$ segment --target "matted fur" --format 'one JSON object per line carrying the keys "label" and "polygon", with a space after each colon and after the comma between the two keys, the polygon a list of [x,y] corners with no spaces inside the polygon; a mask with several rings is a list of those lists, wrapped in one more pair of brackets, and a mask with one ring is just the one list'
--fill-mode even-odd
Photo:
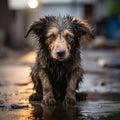
{"label": "matted fur", "polygon": [[[56,100],[63,101],[64,104],[68,105],[72,105],[76,103],[76,90],[78,87],[79,82],[83,81],[82,80],[83,75],[83,71],[81,67],[81,63],[80,50],[81,41],[93,39],[92,31],[90,26],[84,21],[77,19],[74,18],[70,16],[61,17],[51,16],[47,16],[45,17],[40,19],[32,24],[29,28],[27,32],[25,37],[27,37],[29,33],[33,34],[38,43],[38,50],[37,55],[36,62],[31,72],[31,77],[34,84],[34,89],[37,92],[30,96],[30,100],[42,100],[42,103],[46,105],[54,105],[56,102]],[[61,53],[62,50],[62,55]]]}

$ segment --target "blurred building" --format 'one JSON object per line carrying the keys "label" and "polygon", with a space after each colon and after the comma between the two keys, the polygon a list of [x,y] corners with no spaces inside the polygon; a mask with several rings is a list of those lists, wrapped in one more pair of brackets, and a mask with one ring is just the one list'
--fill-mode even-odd
{"label": "blurred building", "polygon": [[59,15],[59,14],[64,16],[65,15],[71,15],[78,18],[83,18],[87,16],[85,15],[92,14],[93,14],[93,8],[95,1],[96,0],[43,0],[41,9],[40,10],[40,15]]}
{"label": "blurred building", "polygon": [[0,3],[1,1],[0,6],[0,35],[2,36],[2,40],[1,38],[0,41],[3,41],[0,44],[7,45],[13,48],[17,48],[16,49],[23,47],[25,42],[24,41],[24,16],[23,17],[24,13],[23,10],[19,10],[11,9],[9,7],[9,1],[7,0],[1,0]]}

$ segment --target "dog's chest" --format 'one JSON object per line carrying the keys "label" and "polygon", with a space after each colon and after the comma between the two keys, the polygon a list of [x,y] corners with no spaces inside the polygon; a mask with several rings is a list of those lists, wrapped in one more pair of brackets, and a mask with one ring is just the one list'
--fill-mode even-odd
{"label": "dog's chest", "polygon": [[66,77],[67,79],[70,73],[70,66],[64,63],[65,64],[56,63],[52,64],[54,63],[50,64],[49,63],[48,72],[49,76],[51,80],[55,82],[56,81],[62,81],[63,79],[66,80]]}
{"label": "dog's chest", "polygon": [[66,91],[67,84],[67,80],[69,79],[70,72],[70,68],[68,68],[68,66],[64,64],[52,64],[52,66],[49,66],[48,72],[50,81],[52,85],[54,94],[55,94],[55,98],[61,98],[61,95],[63,99]]}

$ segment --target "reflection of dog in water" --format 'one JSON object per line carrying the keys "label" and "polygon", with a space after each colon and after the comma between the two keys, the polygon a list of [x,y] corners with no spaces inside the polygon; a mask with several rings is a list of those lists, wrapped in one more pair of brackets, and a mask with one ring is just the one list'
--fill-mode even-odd
{"label": "reflection of dog in water", "polygon": [[48,120],[77,120],[79,116],[79,119],[81,120],[85,117],[81,114],[81,108],[79,107],[66,107],[62,105],[58,105],[57,107],[48,107],[43,105],[43,106],[38,103],[39,104],[34,103],[36,104],[33,103],[32,105],[33,109],[29,116],[29,118],[37,120],[43,120],[41,119]]}
{"label": "reflection of dog in water", "polygon": [[86,40],[88,40],[94,38],[92,34],[92,31],[89,25],[84,21],[77,19],[74,18],[70,16],[63,17],[49,16],[44,17],[46,18],[41,18],[37,21],[32,24],[28,30],[26,34],[26,38],[29,33],[31,33],[36,37],[33,37],[37,40],[38,44],[38,49],[36,61],[31,73],[31,77],[34,84],[34,88],[36,92],[36,93],[30,96],[30,100],[42,100],[42,103],[46,105],[54,105],[56,102],[56,100],[62,101],[66,105],[74,105],[76,102],[76,90],[78,87],[78,83],[82,81],[83,71],[80,64],[81,59],[80,56],[80,45],[81,41]]}

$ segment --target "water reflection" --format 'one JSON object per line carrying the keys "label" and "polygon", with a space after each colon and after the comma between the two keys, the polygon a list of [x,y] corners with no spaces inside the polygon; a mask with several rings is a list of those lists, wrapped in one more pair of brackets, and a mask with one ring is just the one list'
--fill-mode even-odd
{"label": "water reflection", "polygon": [[116,102],[102,101],[98,101],[94,102],[90,101],[83,101],[78,103],[76,104],[78,105],[71,107],[73,106],[66,107],[61,104],[57,105],[58,106],[50,107],[44,106],[39,103],[32,103],[32,107],[33,109],[30,115],[31,120],[119,120],[120,116],[120,102]]}
{"label": "water reflection", "polygon": [[53,107],[49,107],[45,106],[38,104],[40,105],[36,104],[32,104],[32,105],[34,108],[32,112],[33,114],[34,119],[37,120],[42,120],[40,119],[49,120],[77,120],[79,115],[79,117],[82,116],[79,109],[77,108],[79,107],[73,106],[75,107],[69,106],[71,107],[66,107],[62,105],[60,105]]}

